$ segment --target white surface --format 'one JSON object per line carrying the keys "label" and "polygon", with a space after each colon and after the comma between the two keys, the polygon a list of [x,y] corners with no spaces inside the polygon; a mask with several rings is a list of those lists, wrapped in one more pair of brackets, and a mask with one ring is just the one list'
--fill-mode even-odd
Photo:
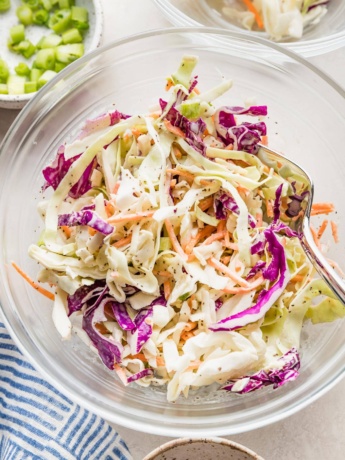
{"label": "white surface", "polygon": [[[334,460],[345,460],[345,379],[317,401],[305,409],[287,419],[270,426],[251,432],[229,437],[233,440],[250,448],[268,460]],[[105,27],[104,32],[104,43],[128,35],[151,29],[169,27],[168,23],[151,0],[102,0],[104,8]],[[145,455],[162,443],[167,442],[169,438],[140,433],[122,427],[116,426],[131,450],[134,460],[142,460]],[[319,57],[315,57],[309,60],[331,76],[341,85],[345,86],[345,42],[344,48],[335,52]],[[18,112],[4,109],[0,109],[0,143]],[[315,109],[317,117],[317,107]]]}

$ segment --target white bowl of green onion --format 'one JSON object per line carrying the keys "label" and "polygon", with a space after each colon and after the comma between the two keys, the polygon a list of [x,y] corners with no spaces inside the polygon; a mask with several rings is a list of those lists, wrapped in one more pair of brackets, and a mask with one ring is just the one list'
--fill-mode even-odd
{"label": "white bowl of green onion", "polygon": [[0,108],[20,109],[49,81],[53,78],[68,65],[99,46],[102,39],[103,21],[102,8],[100,0],[0,0]]}

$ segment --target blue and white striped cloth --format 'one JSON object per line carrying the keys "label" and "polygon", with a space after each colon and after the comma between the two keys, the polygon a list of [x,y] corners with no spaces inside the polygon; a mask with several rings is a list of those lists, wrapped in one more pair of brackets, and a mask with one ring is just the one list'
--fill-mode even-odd
{"label": "blue and white striped cloth", "polygon": [[112,427],[99,417],[75,404],[41,377],[38,373],[24,357],[15,345],[5,328],[4,324],[0,323],[0,460],[128,460],[132,459],[126,445],[119,435]]}

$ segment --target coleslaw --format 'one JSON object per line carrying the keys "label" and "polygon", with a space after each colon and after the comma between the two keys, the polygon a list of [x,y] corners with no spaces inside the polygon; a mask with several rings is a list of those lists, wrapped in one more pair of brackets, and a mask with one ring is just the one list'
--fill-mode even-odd
{"label": "coleslaw", "polygon": [[224,0],[224,4],[222,11],[225,16],[231,20],[239,24],[244,28],[248,30],[265,30],[271,39],[278,41],[289,38],[296,39],[300,39],[306,27],[317,25],[327,12],[327,8],[329,0],[243,0]]}
{"label": "coleslaw", "polygon": [[[214,88],[200,93],[197,78],[193,74],[198,57],[184,56],[178,70],[167,79],[167,96],[152,111],[130,116],[116,110],[87,121],[77,139],[60,147],[52,164],[44,168],[45,188],[53,191],[38,207],[45,226],[38,243],[30,246],[29,255],[43,266],[37,281],[55,286],[55,294],[31,282],[43,294],[54,299],[53,321],[62,339],[69,340],[73,331],[97,353],[105,365],[118,376],[125,385],[135,382],[142,386],[167,386],[167,400],[174,401],[182,394],[187,398],[189,390],[214,384],[227,391],[245,393],[268,385],[279,386],[298,377],[300,337],[303,321],[326,322],[345,315],[344,307],[323,280],[316,278],[314,269],[301,246],[299,236],[289,225],[301,209],[306,186],[300,178],[278,172],[259,158],[259,143],[267,143],[266,105],[215,107],[213,101],[228,92],[233,81],[224,79]],[[315,214],[333,212],[332,204],[315,205]],[[319,228],[318,243],[328,223]]]}

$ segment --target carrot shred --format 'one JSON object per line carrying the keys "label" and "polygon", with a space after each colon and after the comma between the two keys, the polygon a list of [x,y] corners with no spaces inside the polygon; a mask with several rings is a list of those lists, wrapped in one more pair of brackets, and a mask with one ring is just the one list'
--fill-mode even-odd
{"label": "carrot shred", "polygon": [[247,283],[250,285],[247,287],[231,287],[233,286],[223,288],[222,290],[223,292],[229,294],[236,294],[247,293],[257,288],[264,280],[262,276],[259,276],[256,280],[250,283]]}
{"label": "carrot shred", "polygon": [[262,19],[257,9],[250,0],[242,0],[243,2],[246,6],[248,10],[254,14],[256,22],[259,28],[261,29],[264,27]]}
{"label": "carrot shred", "polygon": [[228,232],[225,230],[223,230],[223,231],[215,233],[211,235],[207,238],[205,240],[202,244],[204,245],[208,245],[212,243],[214,241],[219,240],[224,238],[224,237]]}
{"label": "carrot shred", "polygon": [[94,236],[97,232],[98,231],[93,228],[89,226],[88,227],[88,232],[90,236]]}
{"label": "carrot shred", "polygon": [[321,245],[317,235],[317,233],[314,227],[312,226],[310,226],[310,230],[314,241],[316,245],[320,250],[321,246]]}
{"label": "carrot shred", "polygon": [[169,219],[165,219],[165,226],[172,244],[173,248],[177,254],[181,255],[180,256],[183,260],[187,260],[187,255],[183,250],[174,232],[174,230],[172,224]]}
{"label": "carrot shred", "polygon": [[72,233],[71,229],[69,228],[71,227],[65,226],[61,226],[61,228],[65,234],[67,238],[71,238],[70,237]]}
{"label": "carrot shred", "polygon": [[170,121],[166,119],[164,119],[164,123],[167,130],[173,134],[179,137],[185,138],[186,136],[186,135],[181,129],[177,127],[172,125]]}
{"label": "carrot shred", "polygon": [[210,265],[219,271],[223,273],[228,277],[238,284],[243,287],[248,288],[250,284],[245,280],[239,276],[235,273],[228,267],[223,264],[215,258],[213,257],[212,257],[207,261],[209,265]]}
{"label": "carrot shred", "polygon": [[331,225],[332,235],[335,243],[338,243],[339,241],[338,231],[338,227],[335,221],[330,221]]}
{"label": "carrot shred", "polygon": [[164,294],[165,300],[168,300],[171,294],[172,290],[172,285],[169,279],[163,283],[164,290]]}
{"label": "carrot shred", "polygon": [[229,145],[225,147],[225,150],[233,150],[234,146],[233,148],[233,144],[229,144]]}
{"label": "carrot shred", "polygon": [[160,367],[165,365],[165,361],[163,357],[157,356],[156,359],[157,366],[159,366]]}
{"label": "carrot shred", "polygon": [[195,237],[191,238],[190,242],[185,246],[185,250],[186,254],[190,254],[197,243],[204,238],[209,236],[214,230],[214,226],[207,225],[199,231]]}
{"label": "carrot shred", "polygon": [[138,359],[143,362],[147,362],[147,359],[145,355],[143,354],[145,353],[138,353],[134,355],[128,355],[127,359]]}
{"label": "carrot shred", "polygon": [[182,341],[186,341],[190,338],[194,336],[194,333],[191,331],[186,331],[181,334],[181,339]]}
{"label": "carrot shred", "polygon": [[317,232],[317,236],[319,240],[322,236],[327,227],[328,224],[328,220],[326,218],[321,224]]}
{"label": "carrot shred", "polygon": [[167,82],[165,88],[166,91],[169,91],[170,88],[174,86],[174,82],[169,78],[168,77]]}
{"label": "carrot shred", "polygon": [[311,212],[311,216],[313,216],[323,214],[328,214],[334,211],[334,207],[333,203],[323,202],[325,203],[315,203],[312,205]]}
{"label": "carrot shred", "polygon": [[171,278],[174,275],[168,271],[157,271],[153,270],[153,274],[160,276]]}
{"label": "carrot shred", "polygon": [[112,194],[113,192],[113,194],[117,194],[117,193],[121,184],[119,180],[118,182],[116,182],[114,186]]}
{"label": "carrot shred", "polygon": [[231,259],[231,256],[225,256],[221,258],[221,262],[225,265],[227,266],[229,263]]}
{"label": "carrot shred", "polygon": [[127,376],[126,375],[124,371],[121,367],[121,366],[116,363],[114,363],[114,369],[116,372],[118,376],[124,385],[127,386],[128,384]]}
{"label": "carrot shred", "polygon": [[197,327],[197,322],[189,321],[184,328],[183,331],[188,331],[186,332],[193,330]]}
{"label": "carrot shred", "polygon": [[111,245],[117,248],[119,248],[131,243],[132,237],[132,235],[130,235],[126,237],[119,240],[113,244]]}
{"label": "carrot shred", "polygon": [[167,169],[166,171],[167,173],[171,173],[173,175],[178,175],[184,177],[185,177],[191,182],[195,181],[194,180],[194,175],[190,173],[187,171],[180,170],[176,169]]}
{"label": "carrot shred", "polygon": [[266,203],[266,212],[268,217],[272,217],[274,216],[273,211],[273,206],[270,200],[266,199],[265,201]]}
{"label": "carrot shred", "polygon": [[268,145],[268,137],[267,135],[263,135],[262,137],[261,135],[261,143],[266,146]]}
{"label": "carrot shred", "polygon": [[221,231],[225,230],[226,221],[224,220],[222,220],[218,223],[217,228],[217,232],[223,232]]}
{"label": "carrot shred", "polygon": [[130,221],[135,221],[143,219],[143,218],[152,217],[155,211],[143,211],[145,212],[140,212],[132,214],[123,215],[121,214],[110,217],[108,220],[109,223],[118,223]]}
{"label": "carrot shred", "polygon": [[108,217],[112,216],[114,212],[114,208],[112,204],[108,201],[105,206],[105,210],[107,214]]}
{"label": "carrot shred", "polygon": [[206,211],[207,209],[213,205],[214,198],[211,196],[204,199],[199,202],[198,206],[202,211]]}
{"label": "carrot shred", "polygon": [[51,300],[55,300],[55,295],[51,292],[45,289],[40,286],[25,273],[15,262],[12,262],[12,265],[15,270],[35,289],[40,293],[46,297]]}

